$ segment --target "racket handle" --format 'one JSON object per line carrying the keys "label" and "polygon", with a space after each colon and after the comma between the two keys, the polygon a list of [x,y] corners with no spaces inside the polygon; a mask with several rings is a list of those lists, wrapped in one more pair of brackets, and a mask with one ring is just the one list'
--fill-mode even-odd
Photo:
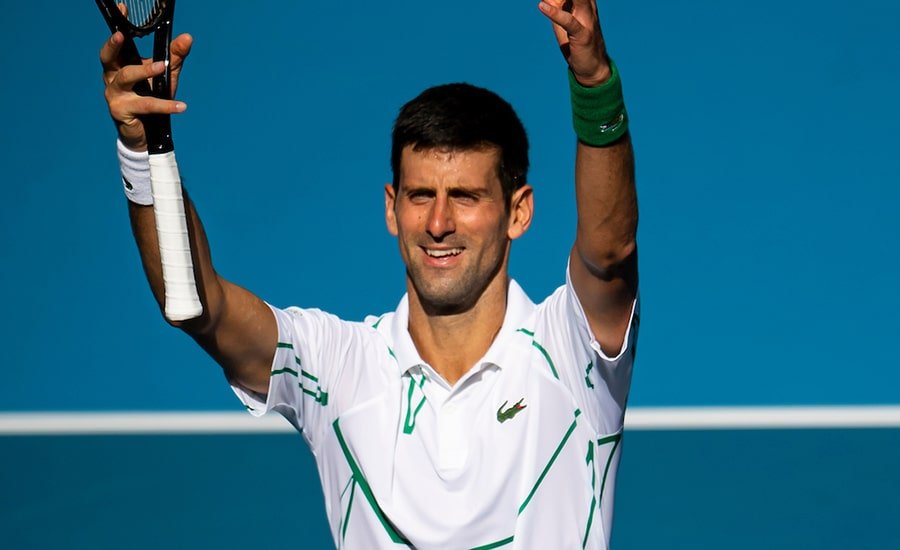
{"label": "racket handle", "polygon": [[190,243],[180,177],[174,153],[149,154],[152,193],[165,293],[164,316],[171,321],[182,321],[200,316],[203,310],[199,297],[194,274]]}

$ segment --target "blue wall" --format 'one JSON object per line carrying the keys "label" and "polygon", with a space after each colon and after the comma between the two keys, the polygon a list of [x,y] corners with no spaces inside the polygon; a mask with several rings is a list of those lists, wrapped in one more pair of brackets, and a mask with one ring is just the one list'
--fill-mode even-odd
{"label": "blue wall", "polygon": [[[800,2],[601,3],[605,35],[623,75],[637,152],[641,216],[640,241],[644,323],[631,405],[898,403],[899,364],[893,352],[900,298],[898,145],[900,69],[895,41],[900,6],[888,1]],[[180,2],[176,29],[193,33],[197,41],[179,95],[190,105],[174,126],[182,173],[205,221],[220,272],[278,305],[318,306],[351,319],[393,308],[403,288],[403,271],[392,239],[383,229],[381,184],[389,180],[388,137],[393,116],[402,103],[430,84],[463,79],[498,90],[520,111],[532,140],[537,219],[529,234],[513,248],[513,273],[536,300],[560,284],[575,221],[571,187],[573,152],[564,66],[548,26],[534,4],[508,1],[488,2],[289,3],[246,15],[230,4],[211,16],[197,2]],[[130,236],[96,58],[106,28],[91,3],[62,3],[39,26],[33,17],[15,17],[26,4],[11,4],[0,50],[7,76],[0,90],[5,113],[0,143],[5,169],[0,221],[4,245],[0,299],[6,313],[2,338],[7,381],[0,390],[0,410],[227,409],[236,406],[216,367],[189,339],[164,325],[147,290]]]}

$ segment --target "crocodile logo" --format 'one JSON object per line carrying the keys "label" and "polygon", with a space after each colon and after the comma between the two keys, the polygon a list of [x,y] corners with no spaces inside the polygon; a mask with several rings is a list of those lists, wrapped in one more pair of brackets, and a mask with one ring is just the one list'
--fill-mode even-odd
{"label": "crocodile logo", "polygon": [[497,417],[498,422],[502,423],[513,418],[528,405],[521,404],[525,399],[523,398],[505,410],[504,409],[508,402],[506,401],[498,408]]}

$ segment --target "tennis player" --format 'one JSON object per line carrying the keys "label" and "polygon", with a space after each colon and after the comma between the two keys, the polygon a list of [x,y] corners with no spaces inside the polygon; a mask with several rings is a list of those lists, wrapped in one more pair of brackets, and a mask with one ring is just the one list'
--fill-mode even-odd
{"label": "tennis player", "polygon": [[[562,286],[536,305],[507,273],[511,244],[530,227],[534,197],[527,179],[527,140],[523,126],[509,104],[491,92],[463,83],[429,88],[402,108],[394,125],[392,149],[393,182],[385,186],[385,216],[406,267],[406,291],[395,311],[353,323],[316,309],[276,308],[219,275],[212,266],[205,233],[189,200],[197,278],[205,312],[202,318],[174,324],[189,333],[220,365],[238,397],[253,416],[276,410],[300,431],[314,453],[335,546],[342,548],[608,548],[615,481],[637,332],[636,201],[631,144],[618,71],[607,54],[593,0],[545,0],[538,7],[551,22],[568,67],[577,154],[575,172],[577,231]],[[118,128],[120,157],[134,232],[150,284],[160,305],[164,299],[151,200],[141,114],[183,111],[181,102],[142,98],[130,91],[134,83],[163,70],[155,65],[120,67],[116,59],[122,36],[114,35],[101,49],[109,108]],[[247,490],[242,505],[267,506],[267,496],[280,488],[263,485]],[[175,82],[192,40],[184,34],[172,42]],[[292,457],[272,457],[273,463],[289,463]],[[301,531],[303,518],[288,529]]]}

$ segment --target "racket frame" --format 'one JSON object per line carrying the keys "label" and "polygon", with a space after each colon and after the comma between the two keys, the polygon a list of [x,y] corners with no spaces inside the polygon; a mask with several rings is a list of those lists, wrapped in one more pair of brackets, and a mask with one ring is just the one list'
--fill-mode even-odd
{"label": "racket frame", "polygon": [[[162,74],[153,77],[151,85],[144,81],[137,82],[133,88],[138,95],[155,97],[166,100],[171,99],[171,77],[170,68],[171,54],[169,45],[172,37],[172,26],[175,4],[175,0],[160,0],[161,9],[152,18],[143,25],[137,26],[128,20],[119,10],[116,2],[108,0],[95,0],[106,21],[111,33],[122,32],[125,38],[120,51],[120,60],[127,65],[142,65],[142,60],[132,37],[143,37],[155,32],[153,39],[153,62],[164,62],[165,70]],[[157,154],[171,152],[174,148],[171,132],[170,115],[154,114],[142,116],[149,154]]]}

